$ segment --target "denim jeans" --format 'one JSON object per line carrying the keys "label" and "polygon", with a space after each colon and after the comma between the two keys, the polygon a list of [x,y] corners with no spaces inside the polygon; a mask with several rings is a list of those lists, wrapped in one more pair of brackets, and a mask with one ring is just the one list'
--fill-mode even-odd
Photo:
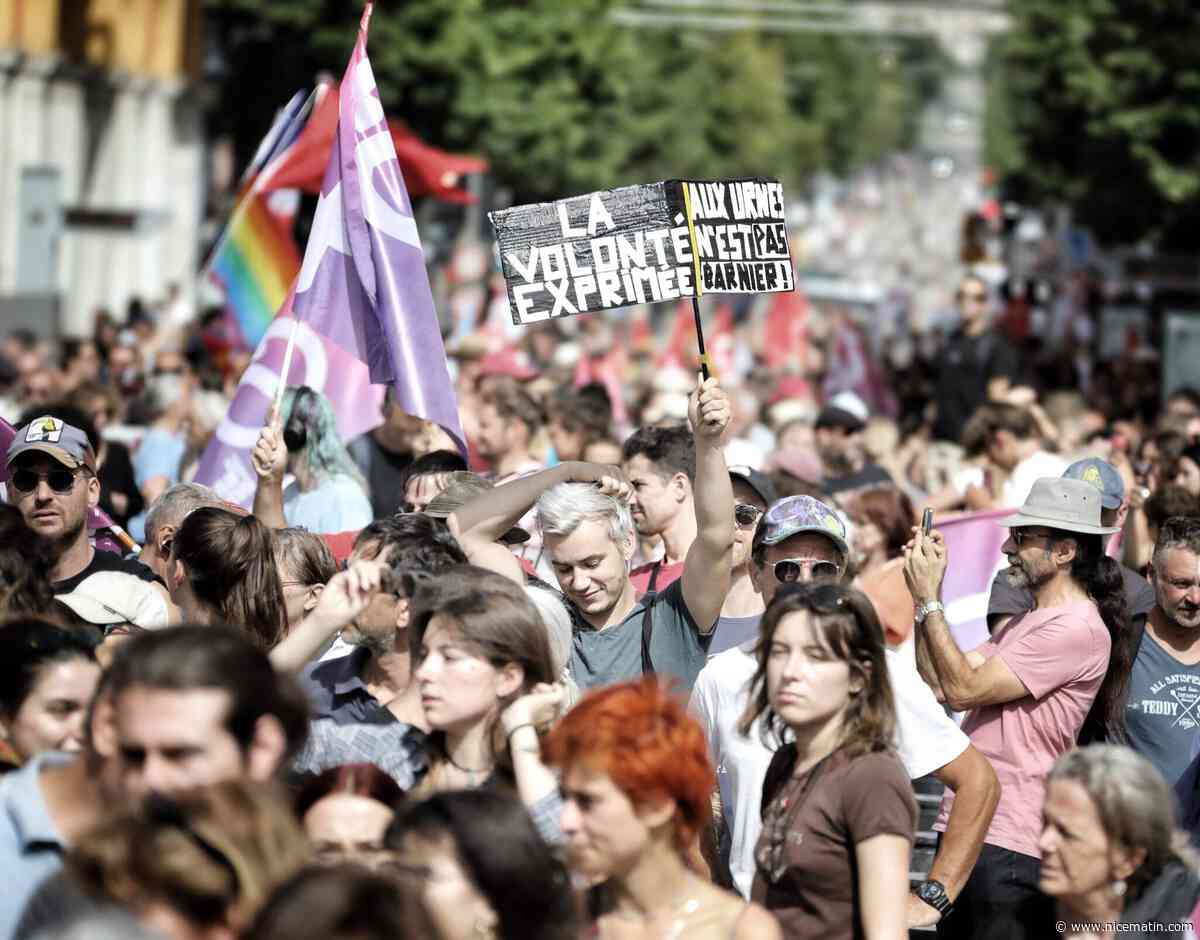
{"label": "denim jeans", "polygon": [[1038,891],[1039,859],[985,843],[979,858],[950,915],[939,922],[937,929],[939,940],[1043,940],[1054,935],[1054,902]]}

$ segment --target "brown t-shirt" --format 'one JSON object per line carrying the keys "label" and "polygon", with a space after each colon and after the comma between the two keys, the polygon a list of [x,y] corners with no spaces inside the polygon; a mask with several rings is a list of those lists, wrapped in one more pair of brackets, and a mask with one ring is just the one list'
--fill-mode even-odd
{"label": "brown t-shirt", "polygon": [[773,882],[760,864],[753,883],[752,898],[775,914],[788,938],[819,938],[823,940],[850,940],[864,937],[858,900],[856,845],[879,834],[900,834],[911,843],[917,821],[917,809],[910,781],[898,757],[888,750],[850,758],[838,751],[819,767],[806,793],[800,796],[813,771],[794,777],[795,747],[788,744],[776,753],[765,778],[762,805],[764,824],[757,855],[760,859],[772,838],[772,820],[791,811],[783,843],[783,875]]}

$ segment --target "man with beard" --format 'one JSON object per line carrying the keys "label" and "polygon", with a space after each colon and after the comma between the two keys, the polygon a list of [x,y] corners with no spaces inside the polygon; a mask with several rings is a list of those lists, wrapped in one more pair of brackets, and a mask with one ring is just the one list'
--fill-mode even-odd
{"label": "man with beard", "polygon": [[[1124,693],[1130,662],[1128,619],[1118,565],[1104,554],[1102,537],[1117,531],[1101,524],[1101,493],[1087,481],[1055,478],[1037,479],[1022,509],[997,523],[1010,531],[1004,545],[1014,586],[1032,589],[1036,608],[1012,619],[981,647],[964,653],[951,634],[940,595],[948,561],[944,538],[936,531],[926,536],[918,526],[905,552],[905,578],[914,602],[917,661],[921,674],[953,710],[969,712],[961,728],[996,770],[1002,792],[979,858],[953,910],[938,924],[939,936],[985,940],[1032,940],[1043,937],[1053,909],[1039,891],[1041,810],[1049,771],[1060,754],[1101,734],[1123,734]],[[957,800],[947,793],[934,828],[944,831]]]}
{"label": "man with beard", "polygon": [[[1062,475],[1064,479],[1082,480],[1096,488],[1101,494],[1101,525],[1119,530],[1123,528],[1128,510],[1125,485],[1120,473],[1114,466],[1098,458],[1090,457],[1071,464]],[[988,605],[988,626],[991,633],[996,633],[1014,616],[1035,609],[1035,597],[1029,586],[1015,586],[1006,569],[998,573],[993,582]],[[1144,578],[1131,568],[1122,565],[1121,572],[1132,631],[1135,635],[1140,633],[1156,600],[1154,591]]]}
{"label": "man with beard", "polygon": [[875,484],[889,484],[893,481],[885,470],[867,460],[863,443],[863,432],[866,426],[867,408],[853,392],[843,392],[832,399],[823,407],[814,425],[816,445],[825,473],[821,487],[832,496]]}
{"label": "man with beard", "polygon": [[407,629],[410,602],[404,586],[413,577],[432,575],[468,559],[442,522],[421,514],[400,514],[373,522],[357,535],[349,564],[362,560],[386,562],[393,574],[389,588],[376,594],[363,612],[343,632],[343,638],[357,648],[348,655],[307,667],[303,677],[313,705],[314,718],[329,718],[343,724],[377,719],[382,705],[392,703],[392,715],[417,727],[425,722],[419,699],[410,687],[411,659]]}
{"label": "man with beard", "polygon": [[96,457],[84,431],[53,415],[44,415],[18,429],[7,453],[9,501],[19,509],[26,523],[35,533],[51,559],[49,575],[55,594],[70,593],[89,576],[100,571],[121,571],[158,584],[164,599],[169,600],[166,591],[149,568],[136,561],[127,561],[115,553],[96,550],[89,541],[87,526],[88,512],[99,504],[100,494]]}
{"label": "man with beard", "polygon": [[1160,530],[1152,561],[1151,576],[1155,598],[1132,669],[1126,715],[1130,746],[1152,762],[1172,785],[1182,776],[1193,754],[1200,722],[1200,519],[1177,517],[1168,520]]}

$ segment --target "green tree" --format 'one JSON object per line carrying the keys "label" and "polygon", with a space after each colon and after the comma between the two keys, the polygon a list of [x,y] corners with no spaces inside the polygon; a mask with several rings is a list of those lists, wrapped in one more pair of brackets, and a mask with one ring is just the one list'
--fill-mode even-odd
{"label": "green tree", "polygon": [[1200,5],[1182,0],[1014,0],[1008,5],[1015,24],[998,51],[989,101],[989,153],[1006,174],[1008,192],[1025,201],[1061,200],[1072,206],[1076,218],[1107,243],[1128,243],[1151,237],[1166,247],[1193,248],[1200,244],[1195,224],[1200,216],[1200,64],[1194,54],[1195,37],[1200,34]]}
{"label": "green tree", "polygon": [[[431,143],[451,150],[480,153],[490,161],[494,178],[521,202],[673,176],[773,175],[794,187],[818,168],[852,169],[909,142],[925,89],[902,60],[931,45],[908,42],[897,52],[863,37],[775,36],[751,29],[727,34],[633,29],[611,19],[616,0],[528,0],[520,5],[502,0],[378,0],[371,25],[370,54],[385,106]],[[224,50],[228,66],[212,128],[236,134],[240,159],[247,160],[274,107],[323,68],[339,75],[355,37],[359,6],[340,0],[205,0],[217,47]]]}

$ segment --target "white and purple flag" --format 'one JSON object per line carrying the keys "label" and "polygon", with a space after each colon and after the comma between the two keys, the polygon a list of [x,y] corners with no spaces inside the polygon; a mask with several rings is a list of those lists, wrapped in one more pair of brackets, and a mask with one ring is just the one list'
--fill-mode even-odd
{"label": "white and purple flag", "polygon": [[367,3],[362,17],[359,35],[339,91],[339,122],[295,293],[294,309],[297,318],[367,364],[372,382],[393,384],[398,404],[408,413],[442,425],[465,454],[465,443],[415,219],[366,50],[367,30],[373,4]]}
{"label": "white and purple flag", "polygon": [[286,384],[304,384],[324,392],[334,406],[340,435],[347,441],[379,423],[383,384],[393,385],[398,403],[406,412],[443,426],[465,453],[465,443],[418,232],[365,47],[372,4],[365,5],[358,38],[339,90],[338,127],[300,273],[292,290],[257,349],[226,416],[202,458],[195,480],[213,486],[224,498],[247,507],[253,500],[255,477],[248,457],[266,417],[283,365],[285,349],[293,322],[299,321],[296,346]]}

